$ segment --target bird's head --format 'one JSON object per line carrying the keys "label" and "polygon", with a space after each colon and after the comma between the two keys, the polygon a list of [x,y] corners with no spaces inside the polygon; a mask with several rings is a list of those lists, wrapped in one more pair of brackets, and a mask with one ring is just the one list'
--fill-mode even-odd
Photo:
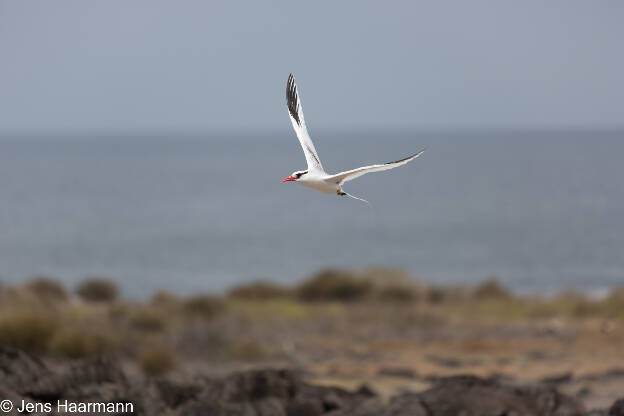
{"label": "bird's head", "polygon": [[289,176],[283,179],[282,182],[295,181],[299,180],[301,177],[307,173],[309,172],[305,171],[297,171],[295,172],[294,172]]}

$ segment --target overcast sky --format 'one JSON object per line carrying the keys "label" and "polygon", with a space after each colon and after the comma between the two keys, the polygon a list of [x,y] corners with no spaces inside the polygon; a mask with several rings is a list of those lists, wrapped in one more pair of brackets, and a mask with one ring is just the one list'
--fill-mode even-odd
{"label": "overcast sky", "polygon": [[298,2],[294,1],[103,1],[68,0],[44,1],[0,0],[0,131],[26,132],[139,131],[187,131],[279,129],[289,124],[284,102],[284,88],[289,71],[296,74],[308,125],[313,129],[394,128],[624,127],[624,1],[431,1],[427,2],[337,1]]}

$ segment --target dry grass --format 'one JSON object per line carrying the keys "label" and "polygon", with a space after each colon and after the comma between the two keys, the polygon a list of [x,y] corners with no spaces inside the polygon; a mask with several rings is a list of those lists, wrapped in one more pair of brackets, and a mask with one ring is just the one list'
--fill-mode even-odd
{"label": "dry grass", "polygon": [[195,317],[205,319],[211,319],[224,312],[225,308],[225,302],[219,297],[211,295],[196,295],[184,301],[182,305],[182,308],[185,313],[191,317]]}
{"label": "dry grass", "polygon": [[150,300],[150,304],[155,307],[165,309],[171,310],[179,308],[181,302],[179,298],[175,295],[167,291],[163,291],[161,290],[154,294]]}
{"label": "dry grass", "polygon": [[272,350],[266,345],[262,343],[251,341],[234,341],[229,346],[228,351],[228,355],[230,359],[235,361],[250,362],[263,361],[271,358],[274,354]]}
{"label": "dry grass", "polygon": [[296,299],[275,299],[262,301],[234,300],[228,302],[228,309],[231,315],[244,319],[251,322],[266,322],[287,321],[294,322],[309,319],[319,319],[323,320],[336,318],[344,314],[344,305],[338,302],[308,303],[299,301]]}
{"label": "dry grass", "polygon": [[293,288],[258,282],[236,288],[225,297],[200,295],[184,298],[165,292],[158,293],[146,302],[119,300],[110,285],[90,282],[82,296],[90,302],[75,302],[63,287],[50,279],[39,279],[18,287],[0,287],[0,343],[51,357],[78,359],[101,354],[110,354],[136,362],[148,375],[162,374],[175,369],[177,364],[194,360],[211,365],[238,365],[288,361],[322,372],[373,372],[381,364],[405,362],[409,366],[424,372],[519,372],[523,366],[547,367],[544,357],[558,357],[569,354],[556,368],[564,369],[600,357],[597,367],[624,360],[624,289],[617,289],[604,299],[591,299],[579,293],[568,292],[549,298],[514,296],[497,281],[489,280],[474,289],[459,287],[427,287],[411,280],[398,270],[369,269],[361,272],[327,270]]}
{"label": "dry grass", "polygon": [[281,299],[289,297],[292,297],[292,290],[271,282],[265,281],[257,281],[251,283],[237,286],[230,290],[228,294],[231,298],[247,300],[268,300]]}
{"label": "dry grass", "polygon": [[81,328],[69,329],[65,328],[55,333],[50,341],[49,352],[57,356],[73,359],[87,358],[93,356],[113,352],[118,343],[115,334],[100,329],[94,330],[90,328]]}
{"label": "dry grass", "polygon": [[30,309],[17,309],[15,310],[3,310],[0,320],[0,343],[31,352],[40,352],[46,350],[50,339],[56,331],[57,326],[54,317],[42,310]]}
{"label": "dry grass", "polygon": [[138,361],[140,367],[147,375],[156,376],[165,374],[173,370],[176,366],[176,356],[174,350],[170,347],[161,343],[155,343],[145,347],[139,352]]}
{"label": "dry grass", "polygon": [[131,327],[139,331],[152,332],[161,332],[165,330],[167,326],[167,317],[157,309],[152,307],[139,307],[129,318],[129,323]]}
{"label": "dry grass", "polygon": [[473,295],[476,299],[508,299],[512,298],[511,293],[505,288],[501,284],[497,276],[488,278],[478,286],[475,288]]}
{"label": "dry grass", "polygon": [[354,301],[363,300],[371,294],[373,289],[373,284],[372,280],[359,278],[349,271],[334,269],[326,269],[303,283],[297,289],[297,295],[301,300],[314,302],[325,301]]}
{"label": "dry grass", "polygon": [[57,302],[61,301],[65,301],[69,298],[69,294],[65,287],[57,280],[46,277],[35,277],[25,284],[25,288],[43,301]]}

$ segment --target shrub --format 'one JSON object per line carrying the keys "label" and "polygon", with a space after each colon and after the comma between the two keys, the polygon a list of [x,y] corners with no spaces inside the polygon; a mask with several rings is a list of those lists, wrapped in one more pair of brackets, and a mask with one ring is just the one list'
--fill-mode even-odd
{"label": "shrub", "polygon": [[620,286],[614,288],[610,291],[608,295],[601,303],[602,308],[605,314],[610,317],[624,319],[624,286]]}
{"label": "shrub", "polygon": [[477,299],[509,299],[513,296],[506,288],[502,286],[498,278],[496,277],[491,277],[482,282],[475,290],[473,294]]}
{"label": "shrub", "polygon": [[167,307],[178,306],[180,302],[178,297],[172,293],[167,291],[161,290],[153,295],[150,301],[152,305],[160,307]]}
{"label": "shrub", "polygon": [[176,361],[175,354],[171,348],[164,345],[156,344],[142,350],[139,354],[138,362],[142,370],[148,375],[155,376],[164,374],[174,369]]}
{"label": "shrub", "polygon": [[348,272],[340,270],[328,269],[321,272],[312,278],[302,283],[298,288],[297,292],[299,297],[305,301],[350,301],[361,300],[370,294],[373,288],[372,282],[365,279],[358,278]]}
{"label": "shrub", "polygon": [[261,361],[271,357],[272,353],[268,347],[260,343],[251,341],[246,342],[237,341],[230,344],[228,353],[231,359],[239,361]]}
{"label": "shrub", "polygon": [[399,286],[388,286],[378,289],[377,293],[377,297],[382,301],[387,302],[408,303],[416,301],[419,297],[419,293],[413,288],[405,285],[401,285]]}
{"label": "shrub", "polygon": [[43,311],[27,310],[29,311],[14,311],[4,314],[0,320],[0,343],[31,352],[43,352],[47,346],[49,340],[54,333],[56,326],[55,320]]}
{"label": "shrub", "polygon": [[211,318],[223,312],[225,308],[225,304],[222,299],[216,296],[208,295],[197,295],[184,301],[183,308],[184,312],[190,315],[203,318]]}
{"label": "shrub", "polygon": [[113,349],[117,344],[113,336],[103,329],[99,332],[83,331],[75,329],[62,329],[52,337],[50,344],[50,351],[55,354],[64,357],[72,359],[86,358],[104,353]]}
{"label": "shrub", "polygon": [[235,298],[249,300],[266,300],[287,297],[291,295],[291,290],[274,283],[262,281],[258,281],[235,287],[229,292],[228,296]]}
{"label": "shrub", "polygon": [[471,299],[472,291],[465,287],[461,286],[431,286],[426,289],[424,297],[425,297],[426,301],[435,304],[450,302],[455,303],[464,302]]}
{"label": "shrub", "polygon": [[111,280],[99,278],[93,278],[85,281],[78,286],[76,292],[83,300],[93,302],[110,302],[114,300],[118,297],[119,291],[117,285],[113,282]]}
{"label": "shrub", "polygon": [[26,288],[42,300],[59,301],[64,301],[68,299],[68,293],[64,286],[59,282],[57,280],[45,277],[36,277],[26,284]]}
{"label": "shrub", "polygon": [[609,301],[615,302],[624,303],[624,286],[618,286],[611,289],[606,299]]}
{"label": "shrub", "polygon": [[166,321],[163,315],[152,309],[146,308],[142,308],[135,312],[130,318],[130,324],[133,328],[144,331],[154,332],[158,332],[164,330],[166,326]]}
{"label": "shrub", "polygon": [[109,319],[117,324],[127,322],[130,318],[135,308],[131,303],[121,301],[117,301],[119,302],[114,302],[108,305],[107,314]]}
{"label": "shrub", "polygon": [[403,286],[415,285],[416,281],[412,280],[409,274],[405,270],[397,268],[381,267],[376,266],[374,267],[367,267],[360,272],[361,277],[372,282],[376,287],[395,286]]}
{"label": "shrub", "polygon": [[437,286],[433,286],[433,287],[428,288],[425,295],[426,300],[430,303],[437,304],[444,302],[446,299],[446,291],[442,288]]}

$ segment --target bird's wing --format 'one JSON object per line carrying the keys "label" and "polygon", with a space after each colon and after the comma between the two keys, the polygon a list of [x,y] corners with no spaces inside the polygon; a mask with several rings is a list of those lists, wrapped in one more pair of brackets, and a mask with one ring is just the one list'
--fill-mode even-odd
{"label": "bird's wing", "polygon": [[294,77],[291,73],[288,78],[286,92],[286,100],[289,113],[292,124],[298,138],[303,149],[309,170],[319,170],[324,172],[323,168],[313,143],[310,137],[305,124],[304,116]]}
{"label": "bird's wing", "polygon": [[403,159],[388,163],[366,166],[343,172],[330,176],[326,181],[331,181],[337,184],[341,184],[359,177],[367,173],[387,170],[395,168],[403,165],[420,156],[425,151],[421,149],[421,151]]}

